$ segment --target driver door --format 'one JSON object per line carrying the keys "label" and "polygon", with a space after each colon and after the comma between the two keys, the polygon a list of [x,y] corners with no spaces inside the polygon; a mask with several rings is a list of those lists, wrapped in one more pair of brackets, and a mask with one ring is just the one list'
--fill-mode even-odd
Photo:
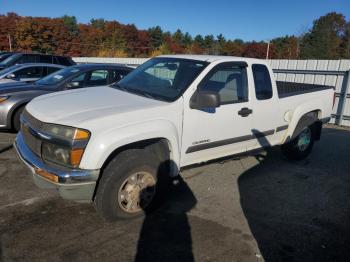
{"label": "driver door", "polygon": [[196,90],[204,90],[218,92],[221,103],[218,108],[191,109],[188,105],[185,107],[182,145],[181,156],[181,166],[184,166],[202,162],[234,154],[245,152],[250,143],[253,143],[251,139],[252,117],[250,110],[252,108],[248,93],[248,83],[246,65],[242,66],[242,63],[226,62],[215,66],[199,84]]}

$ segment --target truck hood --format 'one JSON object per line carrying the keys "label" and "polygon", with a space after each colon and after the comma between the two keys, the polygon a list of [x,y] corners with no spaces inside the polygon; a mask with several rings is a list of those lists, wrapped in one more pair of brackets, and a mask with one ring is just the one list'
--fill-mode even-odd
{"label": "truck hood", "polygon": [[89,127],[85,124],[88,122],[95,122],[99,119],[117,115],[124,113],[128,113],[140,110],[144,111],[149,108],[153,108],[163,105],[167,105],[168,103],[140,96],[123,91],[118,90],[107,86],[95,87],[76,90],[65,91],[57,93],[53,93],[35,98],[26,107],[29,113],[43,122],[53,123],[84,128]]}

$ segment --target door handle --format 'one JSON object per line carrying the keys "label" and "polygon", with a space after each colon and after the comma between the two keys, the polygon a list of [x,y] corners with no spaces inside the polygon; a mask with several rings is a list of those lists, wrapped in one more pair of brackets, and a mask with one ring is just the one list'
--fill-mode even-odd
{"label": "door handle", "polygon": [[253,110],[246,107],[243,108],[239,111],[238,112],[239,115],[243,117],[246,117],[253,113]]}

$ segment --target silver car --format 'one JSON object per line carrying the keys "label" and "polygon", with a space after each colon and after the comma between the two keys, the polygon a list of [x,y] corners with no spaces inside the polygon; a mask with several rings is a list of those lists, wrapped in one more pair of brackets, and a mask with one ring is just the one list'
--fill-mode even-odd
{"label": "silver car", "polygon": [[48,75],[57,71],[65,67],[61,65],[41,63],[30,63],[28,64],[18,64],[2,70],[0,72],[0,84],[19,81],[22,82],[33,82]]}
{"label": "silver car", "polygon": [[85,88],[108,85],[117,82],[134,69],[132,68],[116,64],[112,65],[106,64],[83,64],[64,68],[37,81],[30,83],[21,82],[4,84],[0,85],[0,130],[13,130],[18,131],[20,128],[20,116],[26,104],[36,97],[55,92],[80,88]]}

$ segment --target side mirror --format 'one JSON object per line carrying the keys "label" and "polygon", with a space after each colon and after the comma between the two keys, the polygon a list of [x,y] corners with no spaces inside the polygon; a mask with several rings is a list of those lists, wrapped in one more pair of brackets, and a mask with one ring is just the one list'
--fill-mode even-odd
{"label": "side mirror", "polygon": [[66,88],[69,89],[79,88],[80,86],[80,82],[71,82],[66,84]]}
{"label": "side mirror", "polygon": [[209,91],[200,91],[200,90],[195,92],[190,101],[190,108],[193,109],[199,109],[212,108],[216,108],[220,106],[220,97],[218,93],[217,92]]}
{"label": "side mirror", "polygon": [[6,78],[9,79],[14,79],[16,77],[14,73],[11,73],[7,75]]}

